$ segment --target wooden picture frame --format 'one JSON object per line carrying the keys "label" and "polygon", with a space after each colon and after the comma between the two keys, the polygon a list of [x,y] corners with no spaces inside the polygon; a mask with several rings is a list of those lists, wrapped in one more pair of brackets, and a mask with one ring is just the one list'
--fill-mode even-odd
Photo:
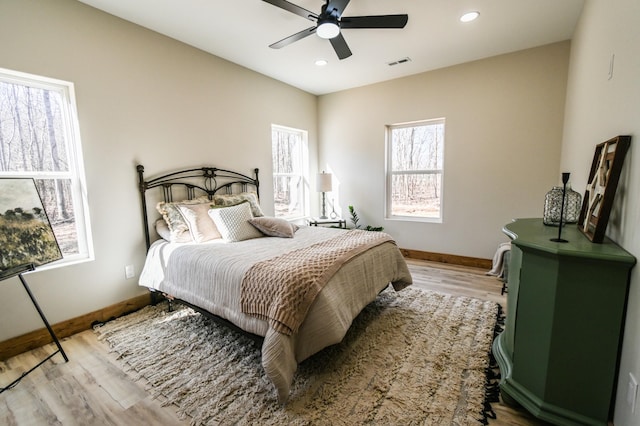
{"label": "wooden picture frame", "polygon": [[630,144],[631,136],[618,136],[597,145],[595,151],[584,196],[580,215],[578,221],[578,227],[588,239],[595,243],[599,243],[603,241],[608,221],[625,156]]}

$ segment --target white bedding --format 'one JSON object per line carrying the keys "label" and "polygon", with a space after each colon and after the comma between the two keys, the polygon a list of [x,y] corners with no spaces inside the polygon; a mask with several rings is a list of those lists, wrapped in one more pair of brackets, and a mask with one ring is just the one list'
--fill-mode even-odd
{"label": "white bedding", "polygon": [[407,266],[397,246],[392,243],[385,243],[373,248],[349,261],[337,272],[317,297],[298,333],[289,337],[270,329],[267,322],[244,314],[240,311],[240,295],[242,278],[247,270],[256,262],[268,259],[335,236],[345,230],[317,227],[301,227],[292,238],[265,237],[225,244],[219,240],[203,243],[169,243],[163,240],[156,241],[150,248],[139,282],[143,286],[160,291],[193,304],[227,320],[244,330],[264,337],[262,352],[262,363],[266,373],[276,387],[279,400],[283,402],[287,399],[291,382],[298,363],[327,346],[340,342],[357,314],[369,303],[391,282],[397,291],[412,283]]}

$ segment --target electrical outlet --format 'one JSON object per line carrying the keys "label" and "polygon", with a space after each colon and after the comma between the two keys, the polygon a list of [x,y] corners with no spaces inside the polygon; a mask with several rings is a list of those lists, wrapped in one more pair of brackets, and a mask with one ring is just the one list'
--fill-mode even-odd
{"label": "electrical outlet", "polygon": [[633,374],[629,373],[629,377],[627,393],[627,402],[630,407],[632,413],[634,413],[636,404],[638,388],[638,383],[636,379]]}
{"label": "electrical outlet", "polygon": [[126,265],[125,268],[125,278],[128,279],[134,278],[135,274],[135,272],[134,265]]}

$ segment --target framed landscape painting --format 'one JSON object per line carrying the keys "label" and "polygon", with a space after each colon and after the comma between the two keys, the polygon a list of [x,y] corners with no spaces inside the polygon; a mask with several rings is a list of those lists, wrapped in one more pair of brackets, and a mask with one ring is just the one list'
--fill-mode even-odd
{"label": "framed landscape painting", "polygon": [[32,265],[36,266],[55,261],[63,257],[45,211],[33,178],[0,178],[0,279],[13,275],[12,270],[23,266]]}

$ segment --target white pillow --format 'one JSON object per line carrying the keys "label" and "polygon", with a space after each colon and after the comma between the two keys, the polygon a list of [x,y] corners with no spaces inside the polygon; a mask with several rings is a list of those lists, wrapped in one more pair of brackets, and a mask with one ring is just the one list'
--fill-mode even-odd
{"label": "white pillow", "polygon": [[156,231],[161,238],[165,240],[170,242],[171,240],[171,232],[165,220],[166,219],[161,218],[157,219],[155,223],[155,227]]}
{"label": "white pillow", "polygon": [[227,242],[233,242],[256,238],[264,236],[261,232],[248,222],[253,218],[250,203],[245,202],[234,206],[217,208],[213,208],[208,211],[209,215],[213,220],[224,241]]}
{"label": "white pillow", "polygon": [[190,234],[195,242],[199,243],[215,239],[221,238],[221,235],[212,219],[208,214],[208,210],[210,209],[210,204],[195,204],[193,205],[178,205],[179,209],[188,225]]}

